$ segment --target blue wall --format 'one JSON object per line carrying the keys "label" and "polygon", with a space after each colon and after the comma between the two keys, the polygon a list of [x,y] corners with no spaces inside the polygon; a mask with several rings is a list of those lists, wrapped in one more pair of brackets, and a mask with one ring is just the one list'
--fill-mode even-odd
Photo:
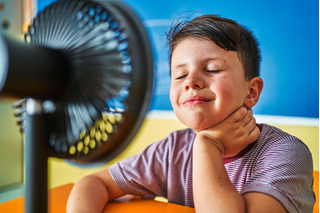
{"label": "blue wall", "polygon": [[[317,0],[302,1],[298,0],[265,0],[261,1],[253,0],[201,0],[197,1],[191,0],[180,1],[164,0],[159,1],[139,0],[124,0],[140,15],[149,33],[153,46],[155,63],[156,83],[151,109],[160,109],[171,110],[169,95],[170,78],[169,74],[168,51],[165,45],[166,40],[165,33],[169,28],[173,20],[182,17],[192,18],[198,15],[212,13],[236,20],[251,29],[259,40],[262,55],[261,76],[264,80],[265,85],[259,102],[254,108],[255,114],[308,117],[319,117],[319,4]],[[41,10],[53,0],[38,0],[38,10]]]}

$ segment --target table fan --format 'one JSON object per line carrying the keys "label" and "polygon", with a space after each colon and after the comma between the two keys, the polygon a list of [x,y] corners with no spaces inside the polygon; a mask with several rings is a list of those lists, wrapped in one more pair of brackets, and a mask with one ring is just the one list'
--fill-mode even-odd
{"label": "table fan", "polygon": [[85,164],[109,160],[113,158],[123,150],[133,138],[140,126],[148,109],[153,89],[153,72],[152,53],[147,34],[140,19],[131,8],[121,1],[95,0],[60,0],[48,6],[34,18],[25,35],[25,42],[16,41],[5,35],[0,35],[0,99],[13,98],[22,99],[14,105],[18,109],[17,116],[25,134],[26,176],[26,194],[25,211],[29,213],[42,213],[47,212],[47,160],[49,156],[66,159],[78,164]]}

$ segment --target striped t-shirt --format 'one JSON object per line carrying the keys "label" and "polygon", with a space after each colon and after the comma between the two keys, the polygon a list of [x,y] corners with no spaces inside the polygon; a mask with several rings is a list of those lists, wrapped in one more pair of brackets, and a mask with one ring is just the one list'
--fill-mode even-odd
{"label": "striped t-shirt", "polygon": [[[313,166],[311,153],[305,144],[297,138],[286,133],[274,127],[264,124],[259,125],[261,133],[257,141],[252,144],[236,156],[224,159],[224,164],[230,179],[237,191],[242,194],[250,192],[259,192],[271,195],[280,201],[290,213],[301,212],[312,212],[315,199],[312,186],[313,182]],[[158,196],[167,198],[169,202],[187,206],[194,207],[192,183],[192,149],[196,134],[190,129],[185,129],[171,133],[168,137],[149,146],[140,154],[128,158],[109,167],[110,172],[117,185],[126,193],[151,198]]]}

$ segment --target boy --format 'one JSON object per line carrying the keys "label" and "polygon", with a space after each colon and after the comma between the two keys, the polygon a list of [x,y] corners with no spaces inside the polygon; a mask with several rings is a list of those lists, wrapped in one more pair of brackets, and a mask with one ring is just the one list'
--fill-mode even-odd
{"label": "boy", "polygon": [[111,166],[106,170],[91,175],[80,180],[75,186],[70,195],[67,208],[69,212],[101,212],[107,202],[125,194],[133,194],[151,198],[161,196],[168,198],[169,202],[195,207],[197,212],[300,212],[312,212],[315,199],[312,189],[313,173],[312,157],[307,147],[298,139],[271,126],[256,124],[251,108],[257,103],[263,86],[263,80],[259,77],[260,55],[257,42],[248,30],[231,20],[212,15],[204,15],[196,18],[190,22],[180,23],[170,31],[168,37],[171,50],[171,79],[170,100],[177,118],[191,129],[174,132],[164,139],[147,147],[141,154],[129,158]]}

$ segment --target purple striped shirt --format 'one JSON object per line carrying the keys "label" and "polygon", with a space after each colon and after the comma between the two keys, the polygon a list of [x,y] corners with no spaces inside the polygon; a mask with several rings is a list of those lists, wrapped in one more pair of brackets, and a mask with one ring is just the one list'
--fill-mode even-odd
{"label": "purple striped shirt", "polygon": [[[269,125],[263,124],[259,125],[261,133],[257,141],[245,149],[237,156],[224,159],[224,164],[230,179],[237,191],[242,194],[250,192],[259,192],[271,195],[280,201],[290,213],[299,212],[312,212],[315,199],[312,186],[313,182],[313,166],[311,153],[305,144],[297,138]],[[192,149],[196,134],[190,129],[185,129],[171,133],[168,137],[149,146],[140,154],[128,158],[109,167],[110,172],[117,185],[127,194],[139,195],[148,198],[153,198],[156,196],[161,196],[167,198],[169,202],[187,206],[194,207],[193,199],[192,178]]]}

